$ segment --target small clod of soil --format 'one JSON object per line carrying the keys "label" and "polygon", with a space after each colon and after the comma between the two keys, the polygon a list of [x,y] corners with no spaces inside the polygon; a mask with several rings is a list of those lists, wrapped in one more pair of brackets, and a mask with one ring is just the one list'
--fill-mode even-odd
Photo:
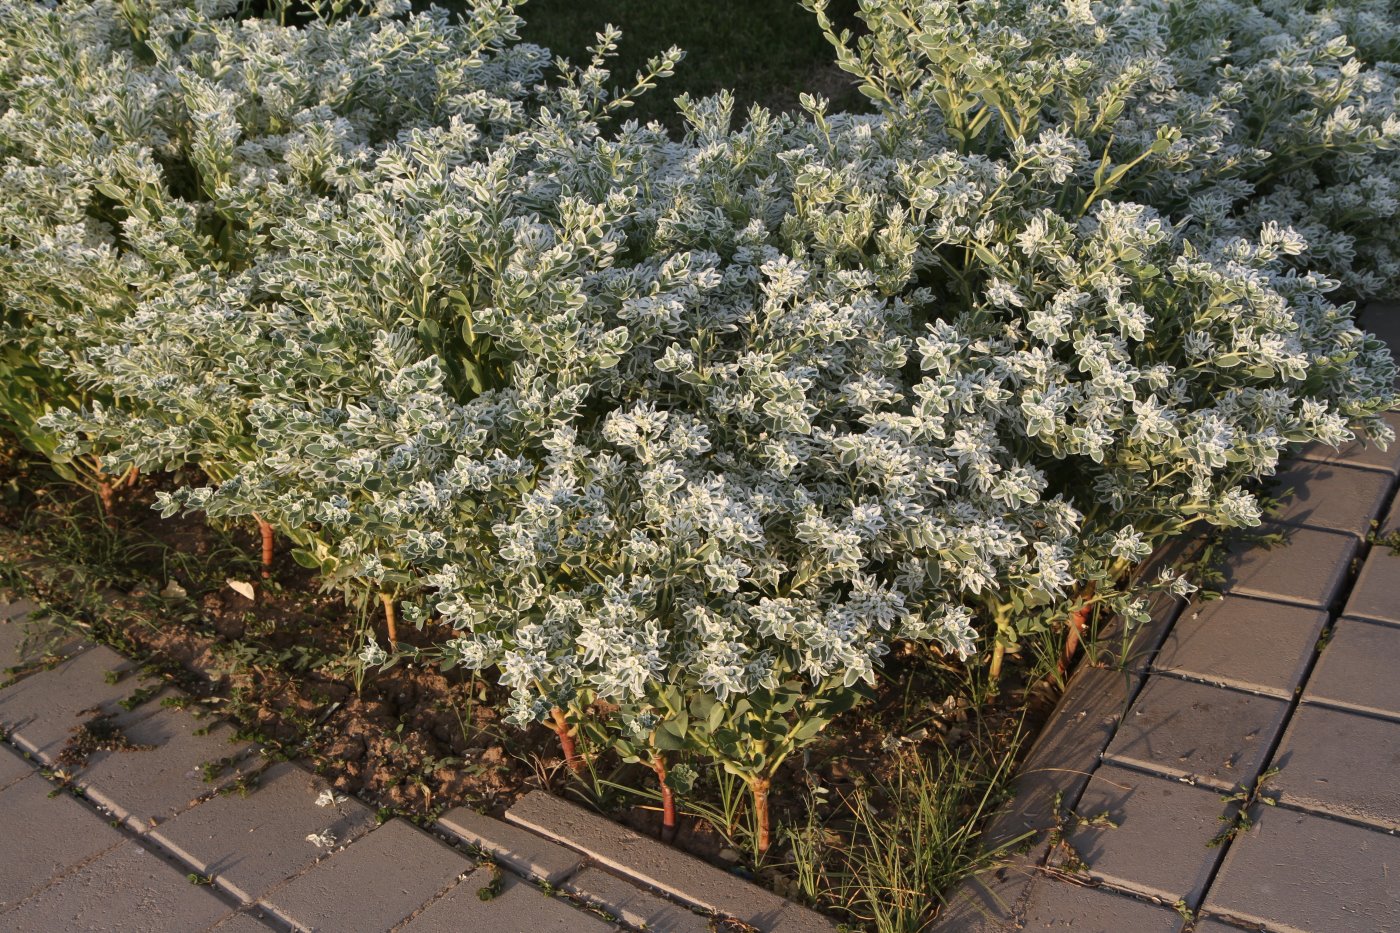
{"label": "small clod of soil", "polygon": [[114,752],[147,751],[153,749],[152,745],[132,743],[111,715],[99,712],[83,723],[71,730],[71,735],[58,755],[58,762],[68,768],[80,769],[86,766],[92,754],[104,751]]}

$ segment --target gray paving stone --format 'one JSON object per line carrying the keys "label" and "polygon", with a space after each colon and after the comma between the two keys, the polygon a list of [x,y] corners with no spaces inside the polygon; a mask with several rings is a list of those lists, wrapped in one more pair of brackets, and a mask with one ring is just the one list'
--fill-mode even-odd
{"label": "gray paving stone", "polygon": [[1210,913],[1282,933],[1367,933],[1400,930],[1400,874],[1395,867],[1400,861],[1400,837],[1282,808],[1259,807],[1253,827],[1235,838],[1203,905]]}
{"label": "gray paving stone", "polygon": [[[7,672],[28,667],[50,655],[57,657],[69,656],[86,646],[77,639],[66,635],[51,625],[33,619],[27,611],[17,611],[13,617],[0,620],[0,685],[8,680]],[[11,604],[12,609],[26,604]]]}
{"label": "gray paving stone", "polygon": [[191,884],[179,868],[129,840],[22,903],[17,909],[0,916],[0,926],[13,931],[63,931],[67,933],[181,933],[205,929],[229,913],[230,907],[206,888]]}
{"label": "gray paving stone", "polygon": [[1108,748],[1106,757],[1120,763],[1225,790],[1251,782],[1258,773],[1288,710],[1288,704],[1280,700],[1154,674],[1148,681]]}
{"label": "gray paving stone", "polygon": [[930,933],[1001,933],[1019,928],[1019,919],[1032,890],[1036,885],[1052,883],[1043,876],[1040,864],[1042,852],[1033,857],[1012,855],[1006,863],[967,879],[952,892],[930,929]]}
{"label": "gray paving stone", "polygon": [[1400,625],[1400,556],[1394,555],[1387,548],[1373,546],[1367,556],[1345,608],[1345,615],[1358,617]]}
{"label": "gray paving stone", "polygon": [[574,850],[566,848],[519,827],[460,806],[439,817],[436,826],[469,845],[483,849],[495,859],[521,874],[556,886],[574,874],[586,860]]}
{"label": "gray paving stone", "polygon": [[623,875],[694,906],[739,920],[765,931],[812,929],[834,930],[835,926],[816,912],[785,909],[797,906],[774,894],[702,862],[678,850],[543,791],[534,791],[524,797],[505,814],[508,820],[585,852],[589,857]]}
{"label": "gray paving stone", "polygon": [[599,933],[617,929],[614,925],[561,899],[550,897],[528,883],[507,874],[502,875],[500,893],[484,901],[477,893],[492,882],[493,871],[482,867],[454,886],[446,895],[435,901],[403,928],[403,933],[462,933],[466,931],[489,931],[496,933]]}
{"label": "gray paving stone", "polygon": [[[230,743],[235,731],[226,723],[197,720],[181,710],[162,709],[122,728],[125,735],[135,745],[155,747],[143,751],[96,752],[75,779],[91,799],[103,806],[140,833],[186,809],[199,799],[236,779],[242,773],[237,760],[223,767],[221,759],[239,759],[252,748],[248,742]],[[197,731],[208,728],[208,734],[196,735]]]}
{"label": "gray paving stone", "polygon": [[[1381,512],[1394,482],[1394,477],[1378,471],[1312,461],[1299,461],[1271,478],[1271,491],[1284,499],[1268,516],[1271,521],[1283,525],[1314,528],[1348,533],[1364,539]],[[1291,488],[1291,495],[1283,496]]]}
{"label": "gray paving stone", "polygon": [[1400,627],[1344,618],[1338,620],[1302,695],[1304,703],[1319,703],[1384,717],[1400,719]]}
{"label": "gray paving stone", "polygon": [[1014,796],[1009,805],[993,817],[984,833],[985,843],[993,848],[1023,838],[1027,832],[1046,834],[1057,827],[1054,802],[1058,797],[1068,805],[1077,799],[1113,734],[1142,678],[1133,674],[1081,666],[1068,683],[1066,692],[1032,746],[1013,782]]}
{"label": "gray paving stone", "polygon": [[409,918],[428,902],[443,893],[475,865],[437,839],[399,818],[389,821],[262,898],[262,905],[298,930],[321,930],[333,933],[386,930]]}
{"label": "gray paving stone", "polygon": [[[1400,531],[1400,497],[1397,497],[1392,507],[1387,515],[1382,521],[1378,530],[1381,536],[1389,535]],[[1397,438],[1396,446],[1400,447],[1400,438]]]}
{"label": "gray paving stone", "polygon": [[24,778],[36,773],[36,766],[23,758],[21,754],[0,742],[0,791]]}
{"label": "gray paving stone", "polygon": [[[125,837],[67,793],[49,796],[55,787],[36,773],[31,774],[0,792],[0,810],[4,828],[0,835],[0,913],[12,908],[18,901],[70,868],[95,857],[123,842]],[[0,928],[11,929],[6,918],[0,915]]]}
{"label": "gray paving stone", "polygon": [[8,622],[19,619],[30,614],[37,608],[36,604],[25,597],[12,601],[0,599],[0,623]]}
{"label": "gray paving stone", "polygon": [[247,912],[240,911],[232,914],[211,928],[210,933],[264,933],[273,928],[266,922]]}
{"label": "gray paving stone", "polygon": [[646,891],[599,868],[588,867],[561,885],[564,891],[581,901],[598,907],[629,926],[644,929],[651,933],[709,933],[711,926],[709,919]]}
{"label": "gray paving stone", "polygon": [[1400,759],[1400,723],[1323,707],[1303,705],[1295,712],[1273,763],[1281,770],[1267,784],[1290,806],[1321,811],[1391,829],[1400,831],[1400,782],[1395,779],[1396,766]]}
{"label": "gray paving stone", "polygon": [[1225,580],[1221,591],[1326,609],[1336,596],[1349,571],[1349,563],[1359,543],[1353,536],[1310,529],[1266,527],[1264,531],[1281,530],[1286,534],[1285,542],[1269,550],[1253,542],[1241,541],[1233,546],[1223,568]]}
{"label": "gray paving stone", "polygon": [[322,779],[289,762],[276,763],[258,777],[255,789],[245,797],[237,793],[215,797],[153,829],[150,836],[244,903],[252,902],[286,879],[306,869],[326,853],[307,840],[307,835],[328,832],[341,844],[351,843],[375,826],[374,813],[360,801],[348,797],[331,806],[317,807],[316,801],[328,785]]}
{"label": "gray paving stone", "polygon": [[1212,917],[1206,917],[1199,920],[1191,929],[1193,933],[1244,933],[1245,928],[1233,925]]}
{"label": "gray paving stone", "polygon": [[[1179,782],[1105,764],[1095,772],[1074,811],[1081,822],[1066,837],[1092,878],[1126,890],[1175,902],[1180,899],[1197,903],[1221,855],[1221,850],[1208,845],[1223,827],[1221,817],[1234,815],[1235,807],[1222,801],[1220,792],[1191,786]],[[1094,819],[1105,814],[1115,825],[1093,825]]]}
{"label": "gray paving stone", "polygon": [[1324,611],[1231,595],[1218,600],[1192,603],[1177,620],[1154,661],[1154,669],[1196,679],[1290,699],[1302,679],[1329,615]]}
{"label": "gray paving stone", "polygon": [[[1322,444],[1314,444],[1302,449],[1297,456],[1301,459],[1388,471],[1393,474],[1400,473],[1400,442],[1390,444],[1389,450],[1382,451],[1376,445],[1357,440],[1338,449]],[[1383,416],[1400,437],[1400,413],[1389,413]]]}
{"label": "gray paving stone", "polygon": [[1051,930],[1071,930],[1078,933],[1175,933],[1180,917],[1175,911],[1102,889],[1081,886],[1059,881],[1036,884],[1032,889],[1022,929],[1028,931]]}
{"label": "gray paving stone", "polygon": [[86,711],[95,709],[114,714],[122,712],[117,703],[153,681],[136,674],[125,676],[115,684],[105,681],[109,671],[132,672],[137,666],[105,646],[95,646],[53,668],[24,678],[0,691],[0,731],[8,731],[14,744],[49,764],[53,763],[73,730],[91,716]]}

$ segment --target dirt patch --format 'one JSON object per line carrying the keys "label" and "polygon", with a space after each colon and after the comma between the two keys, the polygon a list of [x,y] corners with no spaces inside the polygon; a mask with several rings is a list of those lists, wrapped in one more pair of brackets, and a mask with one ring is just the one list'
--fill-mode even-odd
{"label": "dirt patch", "polygon": [[153,745],[132,743],[112,716],[96,710],[87,710],[82,712],[96,714],[71,730],[71,734],[57,756],[57,762],[66,768],[78,769],[85,768],[91,756],[98,752],[131,752],[153,750]]}

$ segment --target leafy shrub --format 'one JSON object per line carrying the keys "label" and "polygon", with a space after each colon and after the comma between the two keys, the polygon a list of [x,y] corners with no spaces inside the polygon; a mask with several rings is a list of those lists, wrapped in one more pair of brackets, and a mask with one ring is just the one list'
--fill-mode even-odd
{"label": "leafy shrub", "polygon": [[[706,755],[749,784],[761,812],[776,769],[873,683],[891,646],[907,642],[966,661],[1003,652],[1093,603],[1141,618],[1145,594],[1119,585],[1125,571],[1164,540],[1202,522],[1230,528],[1260,521],[1250,482],[1271,473],[1290,444],[1388,435],[1378,415],[1396,403],[1390,354],[1356,327],[1292,229],[1240,202],[1275,166],[1240,134],[1286,132],[1242,113],[1234,65],[1205,50],[1189,85],[1160,51],[1200,45],[1168,8],[1003,3],[866,3],[869,36],[837,40],[840,60],[881,108],[874,117],[833,114],[810,96],[797,116],[754,111],[736,128],[730,96],[678,101],[687,132],[610,122],[679,60],[660,55],[626,93],[610,89],[611,30],[586,65],[543,78],[544,52],[513,41],[512,5],[482,0],[459,25],[437,12],[397,19],[398,7],[289,27],[228,15],[232,6],[164,1],[146,5],[0,3],[6,236],[0,301],[57,376],[91,394],[37,422],[59,438],[57,453],[150,470],[197,463],[210,482],[161,495],[160,508],[265,520],[293,538],[296,558],[358,601],[383,600],[392,643],[359,645],[369,666],[411,657],[499,672],[516,723],[547,721],[569,742],[579,730],[665,775],[677,752]],[[1395,135],[1375,80],[1318,94],[1372,94],[1367,118],[1340,136],[1290,88],[1279,107],[1338,145],[1315,163],[1371,158]],[[1360,254],[1339,272],[1358,290],[1392,275]],[[1338,167],[1328,179],[1287,181],[1315,201],[1352,183]],[[1336,233],[1339,220],[1308,206],[1308,220]],[[424,635],[397,639],[398,612]],[[1188,591],[1171,573],[1148,585]]]}
{"label": "leafy shrub", "polygon": [[839,61],[892,119],[964,153],[981,153],[1017,165],[1026,157],[1093,161],[1078,170],[1096,172],[1091,200],[1107,194],[1150,204],[1208,236],[1254,236],[1266,222],[1293,227],[1311,247],[1299,265],[1337,279],[1356,297],[1381,297],[1400,283],[1400,247],[1395,220],[1400,213],[1400,171],[1393,153],[1400,138],[1397,19],[1386,0],[1357,0],[1320,6],[1289,0],[1221,0],[1045,3],[1040,0],[862,0],[862,14],[871,32],[858,38],[837,36],[825,15],[826,0],[803,0],[817,12],[838,50]]}

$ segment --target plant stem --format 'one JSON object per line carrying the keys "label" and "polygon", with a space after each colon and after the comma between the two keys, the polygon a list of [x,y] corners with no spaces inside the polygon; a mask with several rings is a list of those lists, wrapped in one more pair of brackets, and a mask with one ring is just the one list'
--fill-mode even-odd
{"label": "plant stem", "polygon": [[675,800],[673,791],[667,783],[667,771],[664,753],[653,751],[651,766],[656,775],[660,785],[662,801],[662,823],[660,837],[663,842],[670,842],[674,840],[677,832],[677,817]]}
{"label": "plant stem", "polygon": [[993,689],[995,689],[1000,679],[1003,661],[1005,654],[1005,644],[999,641],[995,644],[989,668],[989,676],[992,683]]}
{"label": "plant stem", "polygon": [[96,491],[103,509],[105,521],[110,526],[115,526],[115,521],[113,513],[114,501],[114,487],[109,477],[102,468],[102,461],[100,457],[94,455],[93,459],[94,472],[97,482]]}
{"label": "plant stem", "polygon": [[261,537],[261,556],[262,568],[261,575],[263,579],[270,579],[272,575],[272,568],[274,552],[274,528],[260,516],[255,513],[254,517],[258,525]]}
{"label": "plant stem", "polygon": [[398,642],[396,613],[392,596],[386,593],[380,592],[380,599],[385,611],[387,631],[389,640],[392,646]]}
{"label": "plant stem", "polygon": [[583,775],[586,765],[582,758],[577,751],[575,739],[570,730],[564,711],[558,707],[554,707],[551,712],[554,730],[558,736],[566,764],[575,774]]}
{"label": "plant stem", "polygon": [[757,834],[756,843],[756,854],[761,857],[766,854],[771,844],[771,823],[769,809],[769,794],[770,780],[766,778],[752,778],[749,783],[754,801],[754,809]]}
{"label": "plant stem", "polygon": [[1096,583],[1090,582],[1081,592],[1080,596],[1085,600],[1083,604],[1069,615],[1067,624],[1068,630],[1066,642],[1058,665],[1061,676],[1066,673],[1085,631],[1096,587]]}

